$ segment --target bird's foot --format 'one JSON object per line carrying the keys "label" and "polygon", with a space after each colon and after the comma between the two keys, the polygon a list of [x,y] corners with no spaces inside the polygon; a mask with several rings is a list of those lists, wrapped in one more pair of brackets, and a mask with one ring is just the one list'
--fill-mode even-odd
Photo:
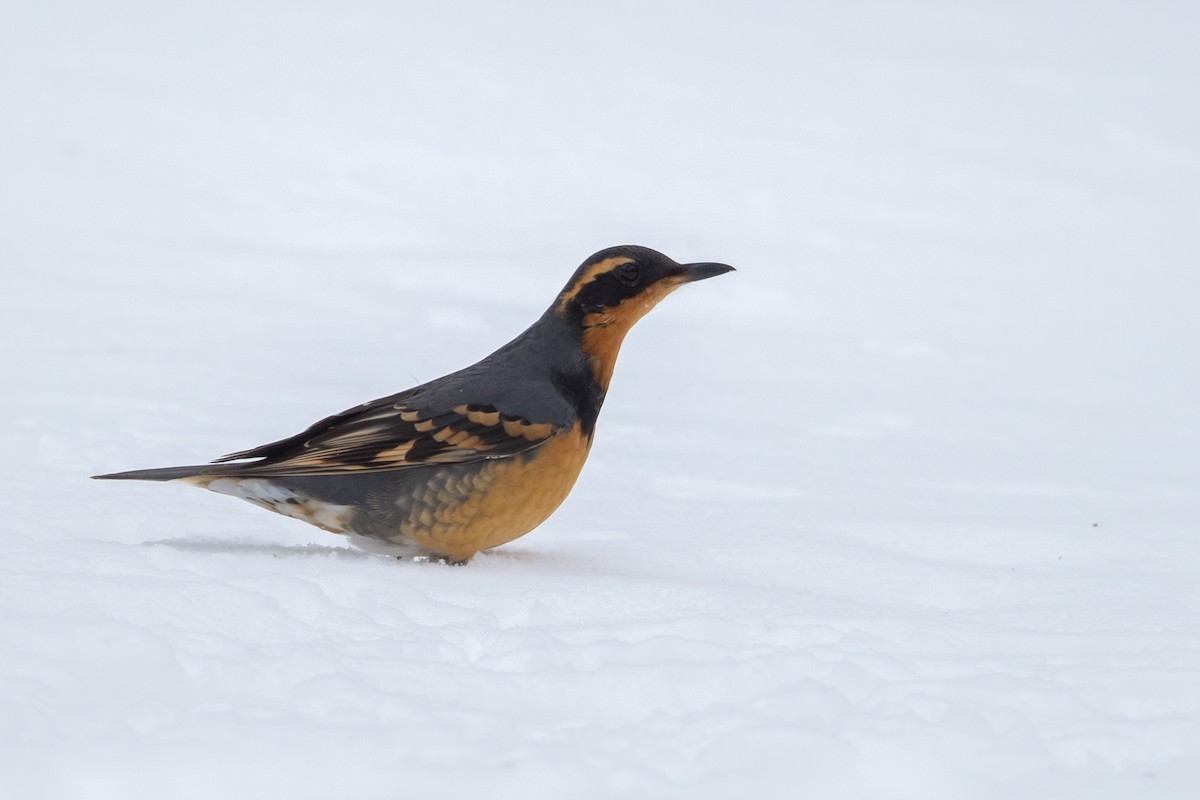
{"label": "bird's foot", "polygon": [[[457,559],[447,555],[425,550],[422,550],[408,558],[414,563],[440,563],[455,566],[461,566],[466,564],[469,559]],[[406,556],[397,556],[397,558],[403,560]]]}

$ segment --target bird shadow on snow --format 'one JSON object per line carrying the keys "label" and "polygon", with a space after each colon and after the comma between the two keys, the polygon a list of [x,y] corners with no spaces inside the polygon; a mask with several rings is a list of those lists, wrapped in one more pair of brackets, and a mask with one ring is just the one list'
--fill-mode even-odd
{"label": "bird shadow on snow", "polygon": [[281,557],[311,556],[348,558],[362,560],[378,558],[377,555],[350,547],[339,547],[317,544],[287,545],[213,539],[164,539],[142,542],[143,547],[164,547],[187,552],[218,554],[264,555]]}
{"label": "bird shadow on snow", "polygon": [[[334,546],[308,543],[292,545],[206,538],[202,539],[175,538],[152,540],[139,543],[144,547],[164,547],[183,552],[207,554],[288,557],[333,557],[362,561],[411,562],[412,558],[384,552],[374,552],[352,546]],[[586,572],[604,571],[595,558],[571,555],[558,551],[542,551],[534,548],[510,547],[477,554],[467,566],[518,567]]]}

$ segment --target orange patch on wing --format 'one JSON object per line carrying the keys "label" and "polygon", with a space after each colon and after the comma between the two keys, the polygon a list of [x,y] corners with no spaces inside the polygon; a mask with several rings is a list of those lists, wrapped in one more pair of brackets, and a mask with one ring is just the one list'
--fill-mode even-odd
{"label": "orange patch on wing", "polygon": [[548,437],[552,432],[552,426],[548,423],[529,423],[521,419],[504,419],[503,424],[503,429],[508,436],[515,438],[520,437],[532,442]]}
{"label": "orange patch on wing", "polygon": [[470,422],[487,426],[494,426],[499,424],[501,414],[497,411],[485,412],[479,411],[467,412],[467,418]]}
{"label": "orange patch on wing", "polygon": [[391,448],[381,451],[375,455],[373,460],[377,462],[396,461],[405,461],[408,455],[415,443],[414,441],[405,441]]}

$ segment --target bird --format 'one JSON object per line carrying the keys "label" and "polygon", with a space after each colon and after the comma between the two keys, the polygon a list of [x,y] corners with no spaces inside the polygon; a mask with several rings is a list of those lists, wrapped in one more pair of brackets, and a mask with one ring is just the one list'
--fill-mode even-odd
{"label": "bird", "polygon": [[521,537],[544,522],[568,496],[588,456],[622,341],[633,325],[670,293],[683,285],[734,271],[733,267],[717,262],[679,263],[648,247],[625,245],[604,249],[584,260],[542,316],[517,337],[477,363],[437,379],[326,417],[294,436],[223,456],[208,464],[127,471],[93,476],[97,479],[176,482],[238,497],[267,509],[352,538],[367,549],[408,551],[414,560],[464,564],[474,555]]}

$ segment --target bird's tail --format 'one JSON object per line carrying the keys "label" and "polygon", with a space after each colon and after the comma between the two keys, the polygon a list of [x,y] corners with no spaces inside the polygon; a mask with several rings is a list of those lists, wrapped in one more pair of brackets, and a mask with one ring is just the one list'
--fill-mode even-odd
{"label": "bird's tail", "polygon": [[95,479],[108,480],[129,480],[170,481],[188,478],[203,477],[216,477],[230,474],[232,465],[207,465],[180,466],[128,471],[91,476]]}

